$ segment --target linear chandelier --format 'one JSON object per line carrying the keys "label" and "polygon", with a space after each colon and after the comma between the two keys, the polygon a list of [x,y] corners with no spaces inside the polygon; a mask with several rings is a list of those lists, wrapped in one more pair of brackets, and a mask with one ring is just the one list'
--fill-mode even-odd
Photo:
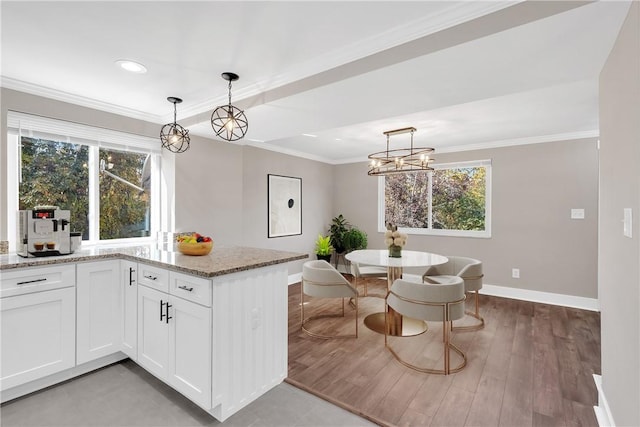
{"label": "linear chandelier", "polygon": [[176,123],[176,116],[177,112],[176,108],[176,104],[181,103],[182,99],[175,97],[168,97],[167,100],[174,104],[174,119],[173,123],[170,123],[163,126],[160,133],[160,138],[162,143],[162,147],[174,153],[182,153],[189,149],[190,145],[190,140],[189,131]]}
{"label": "linear chandelier", "polygon": [[243,111],[231,104],[231,92],[232,82],[240,79],[237,74],[230,72],[223,72],[221,77],[228,81],[228,105],[218,106],[213,112],[211,116],[211,124],[216,136],[227,141],[235,141],[244,137],[248,128],[248,121]]}
{"label": "linear chandelier", "polygon": [[[369,167],[368,175],[373,176],[386,175],[402,173],[408,173],[434,170],[429,165],[434,159],[429,156],[434,152],[434,148],[419,148],[413,146],[413,135],[416,129],[412,127],[399,129],[382,132],[386,135],[386,150],[371,154],[367,157],[371,160]],[[404,134],[410,132],[410,147],[390,150],[389,145],[391,136]]]}

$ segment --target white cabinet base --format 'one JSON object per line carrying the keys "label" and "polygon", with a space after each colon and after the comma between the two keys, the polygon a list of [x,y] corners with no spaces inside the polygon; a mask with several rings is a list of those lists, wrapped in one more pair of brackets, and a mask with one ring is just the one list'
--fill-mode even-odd
{"label": "white cabinet base", "polygon": [[0,402],[3,403],[39,390],[49,387],[114,363],[116,363],[128,357],[123,353],[119,352],[105,357],[100,358],[48,376],[0,392]]}

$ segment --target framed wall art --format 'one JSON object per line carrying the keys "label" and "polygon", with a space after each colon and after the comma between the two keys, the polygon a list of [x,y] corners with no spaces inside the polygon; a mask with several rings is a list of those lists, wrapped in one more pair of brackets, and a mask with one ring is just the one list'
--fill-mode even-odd
{"label": "framed wall art", "polygon": [[296,235],[302,235],[302,211],[301,207],[302,185],[302,178],[268,174],[268,238]]}

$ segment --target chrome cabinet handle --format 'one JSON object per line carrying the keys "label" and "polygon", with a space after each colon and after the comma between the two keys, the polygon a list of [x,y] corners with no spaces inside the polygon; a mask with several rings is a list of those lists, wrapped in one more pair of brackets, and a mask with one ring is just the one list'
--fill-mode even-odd
{"label": "chrome cabinet handle", "polygon": [[153,281],[157,280],[157,277],[156,276],[148,275],[144,275],[144,278],[151,280],[155,280]]}
{"label": "chrome cabinet handle", "polygon": [[17,282],[17,285],[22,285],[26,284],[39,282],[43,282],[47,280],[46,278],[39,278],[41,279],[36,279],[27,281]]}
{"label": "chrome cabinet handle", "polygon": [[192,292],[194,288],[192,287],[187,287],[186,285],[182,285],[177,287],[180,289],[185,290],[189,292]]}

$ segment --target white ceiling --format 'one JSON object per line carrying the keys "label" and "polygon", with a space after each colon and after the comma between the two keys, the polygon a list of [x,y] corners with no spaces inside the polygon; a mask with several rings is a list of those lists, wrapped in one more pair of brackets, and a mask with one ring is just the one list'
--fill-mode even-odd
{"label": "white ceiling", "polygon": [[[408,126],[416,127],[415,145],[435,147],[438,152],[589,136],[598,134],[598,76],[629,8],[629,2],[550,2],[448,1],[246,2],[242,1],[40,2],[3,0],[1,4],[1,86],[154,122],[160,125],[172,121],[173,107],[165,98],[174,95],[185,100],[178,107],[178,122],[195,134],[214,139],[209,120],[212,109],[227,102],[227,83],[219,75],[228,70],[241,75],[233,85],[233,103],[244,109],[250,126],[243,143],[333,163],[365,160],[367,154],[384,149],[383,131]],[[132,59],[147,65],[147,74],[128,74],[114,64],[117,59]]]}

